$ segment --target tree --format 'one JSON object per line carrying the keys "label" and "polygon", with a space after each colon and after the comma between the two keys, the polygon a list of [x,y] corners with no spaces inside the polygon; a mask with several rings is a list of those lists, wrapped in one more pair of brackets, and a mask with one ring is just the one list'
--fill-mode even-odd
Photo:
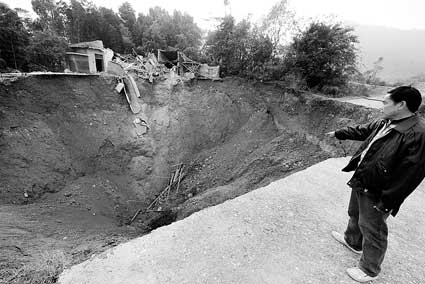
{"label": "tree", "polygon": [[119,8],[119,15],[123,22],[120,26],[120,31],[122,36],[123,48],[124,53],[130,53],[135,46],[134,39],[136,35],[136,20],[135,11],[132,7],[129,2],[124,2]]}
{"label": "tree", "polygon": [[201,29],[194,23],[193,18],[189,15],[175,10],[172,16],[165,10],[159,7],[155,7],[150,9],[147,15],[140,13],[137,19],[135,31],[136,36],[133,40],[138,47],[138,51],[145,53],[157,49],[167,49],[169,46],[183,51],[190,47],[191,50],[199,48],[201,41]]}
{"label": "tree", "polygon": [[[99,11],[101,18],[101,26],[100,24],[101,29],[100,34],[97,35],[97,39],[101,39],[106,47],[110,48],[118,52],[124,52],[123,38],[121,32],[121,28],[122,24],[119,17],[112,9],[108,9],[101,7]],[[88,40],[87,38],[83,40]],[[89,39],[92,40],[94,39]]]}
{"label": "tree", "polygon": [[[240,61],[243,51],[239,50],[244,41],[242,38],[236,38],[236,24],[234,18],[230,16],[226,16],[216,31],[210,34],[207,40],[207,54],[209,54],[213,60],[213,62],[220,65],[222,73],[226,75],[234,74],[235,75],[239,73],[242,62]],[[247,27],[243,25],[238,26],[238,36],[241,37],[244,33],[243,28]]]}
{"label": "tree", "polygon": [[295,13],[289,9],[287,0],[282,0],[273,6],[267,16],[263,20],[261,27],[261,32],[268,36],[273,46],[273,50],[275,54],[279,52],[282,48],[293,36],[296,31],[298,31],[298,24],[295,18]]}
{"label": "tree", "polygon": [[123,21],[125,26],[130,33],[132,38],[134,38],[136,34],[136,20],[135,11],[129,2],[123,2],[119,8],[119,15]]}
{"label": "tree", "polygon": [[122,52],[127,53],[131,53],[133,48],[135,47],[135,45],[132,39],[133,38],[130,31],[128,29],[124,24],[120,24],[120,30],[122,41]]}
{"label": "tree", "polygon": [[43,70],[56,71],[63,71],[65,58],[66,49],[68,45],[66,39],[55,34],[55,33],[47,31],[35,31],[33,35],[30,40],[29,46],[27,48],[27,61],[29,62],[31,69],[39,69]]}
{"label": "tree", "polygon": [[245,69],[245,76],[252,78],[256,78],[262,80],[269,76],[266,71],[267,67],[266,65],[273,57],[273,46],[272,42],[268,36],[264,34],[256,27],[251,31],[247,45],[248,53],[247,63]]}
{"label": "tree", "polygon": [[350,76],[356,72],[356,62],[357,58],[355,45],[358,41],[356,36],[351,33],[353,29],[348,27],[344,27],[339,24],[328,24],[317,22],[313,22],[306,30],[295,37],[294,41],[290,46],[285,59],[285,65],[288,71],[298,74],[304,79],[308,87],[322,90],[324,86],[345,86]]}
{"label": "tree", "polygon": [[[67,20],[66,23],[67,36],[70,42],[74,43],[77,42],[81,42],[82,36],[82,29],[84,25],[84,19],[86,15],[86,11],[81,2],[77,0],[71,0],[69,5],[64,6],[64,12]],[[96,28],[96,26],[91,26],[91,28]]]}
{"label": "tree", "polygon": [[149,11],[147,15],[140,13],[137,19],[136,24],[136,38],[133,40],[138,47],[139,52],[145,53],[146,52],[150,52],[156,49],[165,49],[169,46],[173,46],[173,43],[171,43],[172,37],[172,31],[171,33],[172,25],[172,20],[170,16],[166,10],[159,7],[154,7],[149,9]]}
{"label": "tree", "polygon": [[165,10],[159,7],[150,8],[148,15],[139,14],[137,20],[134,10],[128,2],[124,2],[119,9],[119,13],[103,7],[97,7],[89,0],[72,0],[68,2],[64,0],[31,0],[33,8],[39,17],[32,21],[22,9],[18,12],[26,18],[21,18],[17,11],[9,9],[7,5],[0,3],[0,48],[1,68],[12,67],[19,69],[25,68],[27,62],[34,69],[45,69],[62,70],[64,47],[67,42],[71,43],[98,40],[103,40],[104,46],[120,53],[130,53],[136,45],[139,52],[147,52],[172,47],[198,55],[201,41],[201,30],[194,22],[190,15],[176,11],[171,15]]}
{"label": "tree", "polygon": [[223,74],[230,74],[234,71],[232,68],[235,57],[234,53],[235,49],[235,43],[233,33],[235,26],[235,22],[233,17],[229,16],[225,17],[218,27],[218,29],[208,35],[206,45],[206,54],[212,58],[213,63],[220,65],[220,69]]}
{"label": "tree", "polygon": [[146,15],[139,13],[139,14],[136,21],[135,31],[135,35],[133,39],[134,42],[136,46],[136,49],[138,53],[142,53],[147,50],[148,41],[148,32],[149,28],[152,23],[151,19]]}
{"label": "tree", "polygon": [[72,43],[85,41],[102,40],[104,44],[104,46],[112,49],[117,52],[131,52],[131,48],[134,46],[131,34],[118,14],[113,11],[113,10],[102,7],[98,8],[89,2],[75,0],[71,0],[71,4],[63,9],[66,17],[67,37]]}
{"label": "tree", "polygon": [[57,5],[55,0],[32,0],[31,3],[33,9],[39,17],[33,22],[35,29],[43,31],[47,31],[48,30],[56,33],[63,36],[65,35],[65,25],[63,16],[60,9]]}
{"label": "tree", "polygon": [[172,39],[175,44],[171,45],[181,50],[188,48],[196,48],[196,49],[200,47],[201,39],[201,30],[194,22],[193,17],[186,13],[182,13],[179,11],[174,11],[172,18]]}
{"label": "tree", "polygon": [[383,83],[378,77],[377,74],[383,70],[382,64],[384,59],[383,57],[379,57],[374,63],[373,61],[373,65],[372,69],[370,69],[364,72],[363,76],[367,84],[370,84],[379,85]]}
{"label": "tree", "polygon": [[5,4],[0,2],[0,57],[6,62],[7,66],[12,67],[16,69],[21,69],[25,63],[25,48],[28,42],[29,35],[22,22],[17,12],[11,9]]}
{"label": "tree", "polygon": [[269,38],[261,32],[258,27],[251,28],[251,23],[247,20],[243,20],[236,24],[233,17],[225,17],[217,30],[212,33],[208,36],[205,48],[206,55],[210,57],[215,64],[219,64],[221,70],[224,75],[241,75],[251,77],[258,77],[254,74],[259,72],[266,61],[270,60],[272,55],[273,47]]}

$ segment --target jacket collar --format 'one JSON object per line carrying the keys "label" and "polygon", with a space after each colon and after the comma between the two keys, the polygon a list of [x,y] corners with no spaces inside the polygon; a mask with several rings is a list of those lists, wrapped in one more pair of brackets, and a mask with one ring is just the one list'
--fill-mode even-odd
{"label": "jacket collar", "polygon": [[392,121],[391,124],[394,124],[393,129],[398,131],[402,133],[405,132],[409,129],[415,125],[419,122],[419,118],[417,114],[415,114],[411,116],[397,121]]}

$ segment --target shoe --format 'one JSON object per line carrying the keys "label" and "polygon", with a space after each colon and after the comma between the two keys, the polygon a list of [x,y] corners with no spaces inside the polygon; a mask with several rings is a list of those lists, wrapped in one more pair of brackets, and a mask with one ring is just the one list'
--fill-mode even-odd
{"label": "shoe", "polygon": [[356,281],[361,283],[370,281],[374,280],[378,278],[378,276],[373,277],[368,275],[359,268],[358,267],[354,267],[352,268],[348,268],[346,271],[349,276]]}
{"label": "shoe", "polygon": [[339,242],[344,245],[352,251],[357,254],[362,254],[362,250],[357,250],[350,246],[345,240],[343,235],[335,231],[332,231],[331,234],[333,238]]}

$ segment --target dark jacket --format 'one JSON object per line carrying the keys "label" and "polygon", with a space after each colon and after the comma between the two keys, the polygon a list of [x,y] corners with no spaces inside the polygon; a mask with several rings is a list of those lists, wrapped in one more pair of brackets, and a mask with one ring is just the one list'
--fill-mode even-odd
{"label": "dark jacket", "polygon": [[394,127],[389,133],[375,141],[370,147],[360,164],[359,163],[362,152],[366,149],[370,141],[385,124],[387,120],[378,120],[368,124],[355,127],[348,127],[335,132],[336,138],[342,140],[346,139],[364,141],[343,170],[347,172],[351,171],[355,171],[348,184],[351,188],[358,188],[367,189],[369,193],[378,196],[380,201],[377,205],[379,209],[386,211],[392,210],[392,216],[396,215],[400,206],[408,195],[410,195],[421,182],[425,175],[425,123],[417,114],[413,116],[397,121],[391,123]]}

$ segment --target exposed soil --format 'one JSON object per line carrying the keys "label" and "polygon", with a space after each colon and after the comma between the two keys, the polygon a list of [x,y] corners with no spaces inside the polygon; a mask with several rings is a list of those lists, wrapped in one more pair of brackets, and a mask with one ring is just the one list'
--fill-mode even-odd
{"label": "exposed soil", "polygon": [[[123,243],[66,270],[60,275],[59,284],[103,284],[142,283],[199,284],[204,283],[269,284],[356,284],[347,274],[346,269],[357,265],[360,257],[331,237],[331,230],[343,232],[347,224],[347,206],[351,191],[346,183],[352,174],[340,171],[348,162],[349,157],[329,159],[239,197],[195,213],[185,219],[155,230],[145,236]],[[424,218],[425,184],[422,184],[406,201],[396,218],[388,217],[389,244],[379,277],[372,284],[425,284],[425,248],[423,244],[425,240]]]}
{"label": "exposed soil", "polygon": [[[94,253],[148,232],[152,229],[185,217],[200,209],[220,203],[312,165],[329,157],[346,155],[356,145],[348,142],[343,148],[324,138],[324,133],[343,125],[368,121],[377,115],[377,111],[275,86],[249,83],[232,77],[221,82],[200,81],[184,86],[174,86],[168,79],[153,85],[138,80],[141,97],[142,113],[133,115],[124,97],[114,92],[115,82],[114,78],[31,77],[0,88],[0,221],[0,279],[5,279],[12,283],[25,283],[33,279],[52,282],[63,266],[82,261]],[[153,212],[143,213],[130,225],[125,225],[137,209],[147,207],[167,184],[174,165],[184,163],[187,170],[178,193],[172,192],[167,202]],[[145,120],[149,126],[147,133],[142,134],[133,122],[137,118]],[[32,268],[41,259],[57,259],[54,265],[51,263],[39,269]],[[49,266],[55,266],[52,273],[46,271]]]}

